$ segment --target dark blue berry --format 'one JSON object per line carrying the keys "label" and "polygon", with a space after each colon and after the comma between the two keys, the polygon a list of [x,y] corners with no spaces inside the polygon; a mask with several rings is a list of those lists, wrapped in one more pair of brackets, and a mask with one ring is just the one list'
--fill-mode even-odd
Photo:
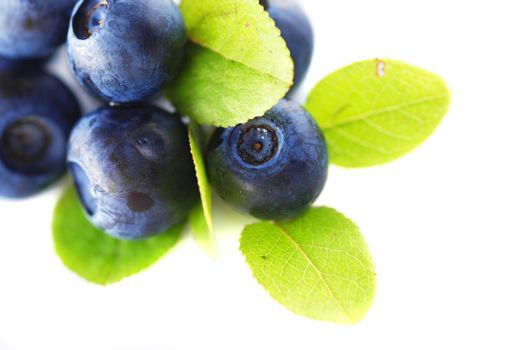
{"label": "dark blue berry", "polygon": [[8,58],[15,59],[43,58],[51,55],[65,40],[71,11],[77,0],[0,0],[0,55]]}
{"label": "dark blue berry", "polygon": [[112,236],[123,239],[139,239],[163,232],[172,226],[183,221],[197,198],[197,189],[193,163],[190,153],[186,128],[178,116],[150,106],[129,106],[113,107],[105,106],[83,117],[74,129],[69,142],[68,159],[68,168],[74,180],[75,186],[88,217],[93,224]]}
{"label": "dark blue berry", "polygon": [[18,75],[23,74],[25,75],[37,73],[42,71],[42,68],[46,60],[40,59],[31,59],[15,60],[0,56],[0,75]]}
{"label": "dark blue berry", "polygon": [[183,49],[187,39],[183,20],[177,5],[171,0],[83,0],[78,3],[74,10],[68,35],[68,48],[69,60],[73,70],[80,83],[94,94],[108,101],[123,103],[141,101],[156,95],[176,74],[182,59]]}
{"label": "dark blue berry", "polygon": [[261,219],[277,220],[290,218],[300,213],[315,201],[323,189],[327,176],[328,159],[326,146],[322,133],[313,119],[301,106],[289,101],[282,100],[263,116],[228,129],[217,129],[211,141],[206,157],[207,166],[210,180],[217,193],[227,202],[239,209]]}
{"label": "dark blue berry", "polygon": [[307,74],[312,58],[314,46],[314,40],[312,26],[307,16],[298,3],[294,0],[261,0],[260,3],[266,9],[280,31],[290,51],[294,64],[294,84],[291,90],[292,91],[299,87]]}
{"label": "dark blue berry", "polygon": [[68,88],[55,77],[41,73],[36,73],[29,76],[0,75],[0,196],[12,198],[19,198],[31,195],[41,190],[54,181],[65,171],[65,160],[67,139],[74,124],[80,113],[78,104],[75,98]]}

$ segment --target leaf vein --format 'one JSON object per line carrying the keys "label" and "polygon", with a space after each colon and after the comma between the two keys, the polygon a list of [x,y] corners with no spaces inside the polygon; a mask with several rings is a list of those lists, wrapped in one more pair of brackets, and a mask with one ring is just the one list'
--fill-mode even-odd
{"label": "leaf vein", "polygon": [[319,279],[327,291],[329,295],[335,302],[339,307],[343,313],[347,316],[350,321],[354,321],[352,317],[349,312],[345,309],[341,300],[335,296],[332,289],[325,279],[323,274],[313,262],[310,258],[300,246],[281,226],[274,222],[275,227],[277,227],[282,236],[286,238],[296,249],[303,257],[307,262],[310,267],[315,271],[319,278]]}
{"label": "leaf vein", "polygon": [[190,39],[193,43],[201,47],[209,50],[212,52],[233,63],[241,65],[250,69],[260,74],[267,76],[280,82],[284,84],[292,84],[292,78],[291,81],[285,80],[281,78],[270,72],[262,70],[260,67],[256,67],[227,56],[222,52],[216,49],[197,40],[191,36]]}
{"label": "leaf vein", "polygon": [[366,148],[373,150],[377,152],[388,156],[392,152],[389,152],[385,149],[376,145],[369,143],[358,138],[351,134],[348,130],[344,129],[334,129],[330,131],[333,132],[340,134],[351,142],[361,147]]}
{"label": "leaf vein", "polygon": [[[400,111],[405,108],[410,107],[428,102],[432,102],[438,99],[443,98],[447,96],[446,94],[439,94],[433,96],[422,98],[408,102],[386,107],[380,109],[374,110],[364,113],[350,117],[350,120],[334,121],[327,123],[321,123],[322,129],[332,129],[350,124],[351,123],[364,119],[392,112]],[[340,114],[341,114],[351,107],[351,104],[346,104],[341,108],[331,115],[329,119],[338,119]]]}

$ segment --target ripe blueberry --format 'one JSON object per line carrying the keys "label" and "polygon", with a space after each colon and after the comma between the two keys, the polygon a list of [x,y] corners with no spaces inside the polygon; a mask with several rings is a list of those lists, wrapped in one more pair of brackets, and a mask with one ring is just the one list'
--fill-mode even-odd
{"label": "ripe blueberry", "polygon": [[275,22],[276,26],[280,29],[281,34],[289,49],[294,63],[294,84],[291,90],[292,91],[298,87],[304,79],[308,71],[312,59],[314,43],[313,32],[311,24],[307,16],[298,3],[294,0],[260,0],[260,4],[266,9],[270,16]]}
{"label": "ripe blueberry", "polygon": [[5,75],[18,75],[22,74],[25,75],[37,73],[42,71],[42,67],[46,60],[38,59],[31,59],[15,60],[0,56],[0,74]]}
{"label": "ripe blueberry", "polygon": [[197,198],[197,190],[193,164],[189,149],[187,130],[178,116],[150,106],[125,106],[115,107],[105,106],[81,118],[71,134],[67,157],[69,170],[74,180],[75,186],[88,217],[93,224],[110,235],[122,239],[140,239],[165,231],[173,225],[183,221]]}
{"label": "ripe blueberry", "polygon": [[158,93],[166,83],[173,79],[180,65],[184,46],[187,40],[184,22],[176,4],[171,0],[83,0],[78,3],[74,9],[67,40],[69,60],[76,77],[84,87],[105,100],[120,103],[142,101]]}
{"label": "ripe blueberry", "polygon": [[241,210],[261,219],[279,220],[292,217],[304,210],[320,195],[326,181],[328,161],[326,145],[322,133],[313,119],[301,106],[289,101],[282,100],[263,116],[228,129],[218,129],[213,136],[206,157],[207,166],[210,180],[217,193],[227,202]]}
{"label": "ripe blueberry", "polygon": [[65,40],[71,11],[76,1],[71,0],[0,0],[0,55],[12,59],[42,58],[51,55]]}
{"label": "ripe blueberry", "polygon": [[67,139],[74,124],[80,113],[78,103],[73,95],[66,86],[55,77],[41,73],[35,73],[30,77],[25,75],[17,77],[4,75],[0,75],[0,196],[11,198],[19,198],[31,195],[39,191],[57,179],[65,170],[65,160]]}

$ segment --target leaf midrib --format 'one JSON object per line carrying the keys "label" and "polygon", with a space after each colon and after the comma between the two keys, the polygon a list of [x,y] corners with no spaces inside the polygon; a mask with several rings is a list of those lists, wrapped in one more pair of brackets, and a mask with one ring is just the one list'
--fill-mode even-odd
{"label": "leaf midrib", "polygon": [[[290,79],[290,81],[285,80],[277,76],[272,73],[262,70],[258,67],[255,67],[244,62],[239,61],[227,56],[221,52],[213,48],[209,45],[207,45],[197,40],[189,33],[189,37],[191,42],[196,45],[206,49],[229,61],[246,67],[256,72],[272,78],[285,84],[291,85],[294,79]],[[289,58],[290,60],[290,55]]]}
{"label": "leaf midrib", "polygon": [[275,226],[282,235],[284,237],[291,243],[313,269],[315,271],[324,287],[328,292],[330,296],[336,303],[341,310],[347,317],[354,324],[354,320],[353,318],[343,305],[340,299],[335,296],[334,292],[325,279],[322,272],[318,268],[307,254],[295,240],[287,233],[283,227],[276,223],[274,223]]}
{"label": "leaf midrib", "polygon": [[[447,97],[448,95],[444,93],[425,98],[423,98],[400,104],[386,107],[358,115],[352,116],[350,120],[344,120],[328,123],[319,123],[323,130],[333,129],[347,125],[354,122],[373,117],[378,115],[392,112],[400,110],[404,108],[410,107],[428,102],[434,101],[441,98]],[[330,120],[336,116],[341,114],[351,106],[348,104],[339,109],[331,115]]]}
{"label": "leaf midrib", "polygon": [[[269,72],[265,71],[261,69],[239,61],[225,55],[209,45],[207,45],[195,38],[191,29],[200,26],[206,17],[204,13],[200,13],[197,20],[193,21],[190,28],[187,28],[187,35],[190,41],[197,45],[207,49],[228,60],[235,63],[240,64],[251,69],[255,71],[271,77],[281,82],[290,86],[293,82],[293,77],[290,78],[290,81],[284,80],[280,78]],[[289,62],[292,66],[293,63],[289,53]]]}

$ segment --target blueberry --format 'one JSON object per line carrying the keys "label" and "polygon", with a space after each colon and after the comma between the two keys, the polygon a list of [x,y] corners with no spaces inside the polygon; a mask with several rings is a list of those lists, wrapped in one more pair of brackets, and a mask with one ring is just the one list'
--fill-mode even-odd
{"label": "blueberry", "polygon": [[216,192],[227,202],[241,210],[261,219],[277,220],[290,218],[298,214],[312,204],[322,191],[327,177],[328,158],[326,146],[322,133],[313,119],[302,107],[293,102],[282,100],[263,116],[228,129],[217,129],[211,140],[206,157],[209,178]]}
{"label": "blueberry", "polygon": [[314,44],[313,32],[311,24],[307,16],[298,3],[294,0],[260,0],[260,4],[266,9],[270,16],[275,22],[276,26],[280,29],[281,34],[289,49],[294,63],[294,83],[291,92],[297,88],[303,81],[308,71],[312,59]]}
{"label": "blueberry", "polygon": [[31,59],[15,60],[0,56],[0,74],[5,75],[9,75],[32,74],[43,71],[41,70],[46,60],[40,59]]}
{"label": "blueberry", "polygon": [[0,55],[8,58],[15,59],[42,58],[51,55],[65,40],[71,11],[76,1],[74,0],[0,0]]}
{"label": "blueberry", "polygon": [[69,171],[73,177],[76,188],[88,218],[96,226],[111,236],[122,239],[140,239],[162,232],[185,219],[189,211],[197,198],[197,189],[193,163],[190,153],[186,128],[178,116],[144,104],[143,106],[105,106],[81,118],[75,127],[70,138],[67,158]]}
{"label": "blueberry", "polygon": [[166,84],[174,78],[182,59],[183,49],[187,39],[183,19],[176,4],[171,0],[82,0],[74,8],[67,39],[69,60],[73,70],[80,83],[94,94],[108,101],[123,103],[142,101],[157,94]]}
{"label": "blueberry", "polygon": [[12,198],[22,198],[36,193],[57,179],[65,170],[65,160],[67,139],[74,124],[80,113],[78,104],[75,98],[68,88],[55,77],[42,73],[30,75],[12,76],[0,75],[0,196]]}

